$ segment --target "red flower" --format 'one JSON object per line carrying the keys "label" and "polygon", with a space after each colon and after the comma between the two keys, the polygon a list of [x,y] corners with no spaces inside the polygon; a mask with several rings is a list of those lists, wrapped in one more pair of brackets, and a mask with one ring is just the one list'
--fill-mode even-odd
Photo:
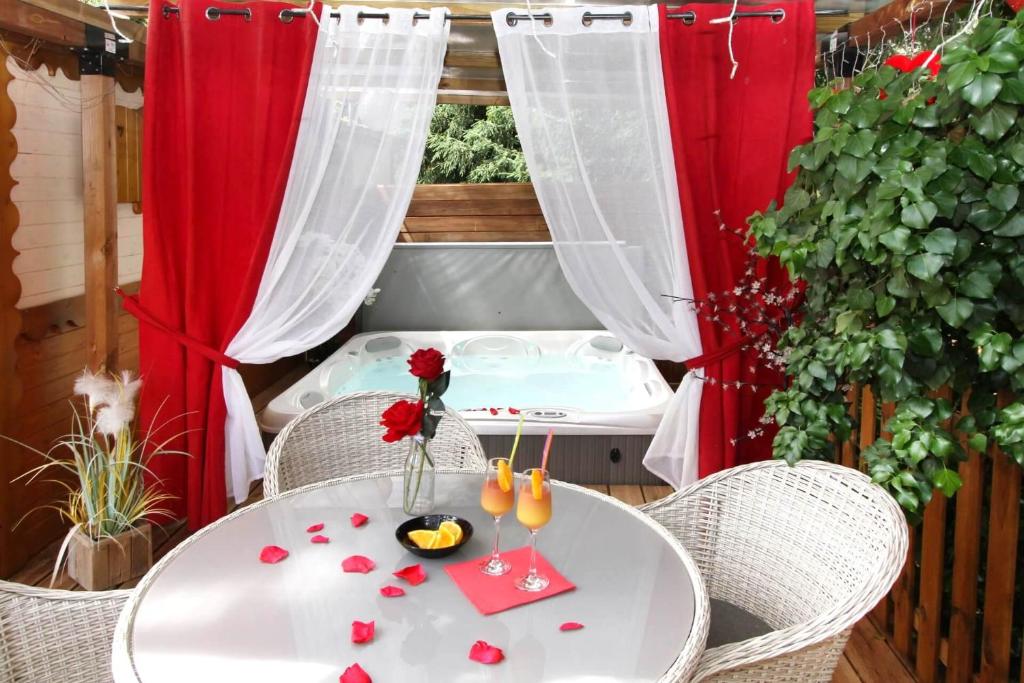
{"label": "red flower", "polygon": [[443,372],[445,358],[443,354],[434,348],[416,350],[410,357],[407,362],[410,367],[410,373],[415,376],[430,381],[436,380]]}
{"label": "red flower", "polygon": [[353,555],[343,560],[342,565],[343,571],[347,573],[367,573],[371,571],[375,568],[375,563],[369,558],[359,555]]}
{"label": "red flower", "polygon": [[369,518],[365,515],[357,512],[350,516],[350,521],[353,527],[359,527],[363,525],[367,522]]}
{"label": "red flower", "polygon": [[368,674],[357,664],[353,664],[346,669],[339,678],[339,683],[372,683],[372,680]]}
{"label": "red flower", "polygon": [[393,573],[393,575],[404,580],[414,586],[421,584],[426,580],[427,576],[421,564],[413,564]]}
{"label": "red flower", "polygon": [[904,73],[908,73],[922,67],[927,60],[931,59],[927,67],[933,78],[938,75],[941,68],[941,57],[937,54],[932,59],[932,52],[925,50],[912,57],[904,55],[894,55],[888,58],[884,64],[900,71]]}
{"label": "red flower", "polygon": [[281,547],[274,545],[268,545],[261,550],[259,558],[262,563],[275,564],[285,559],[289,556],[289,552]]}
{"label": "red flower", "polygon": [[351,641],[358,644],[367,643],[373,641],[375,630],[375,621],[367,622],[353,621],[351,628]]}
{"label": "red flower", "polygon": [[380,424],[388,430],[382,438],[386,442],[395,442],[405,437],[416,435],[421,431],[424,407],[423,401],[412,402],[405,400],[399,400],[383,412]]}
{"label": "red flower", "polygon": [[503,651],[499,648],[493,646],[482,640],[477,640],[471,648],[469,655],[469,659],[485,664],[496,664],[500,662],[504,659]]}

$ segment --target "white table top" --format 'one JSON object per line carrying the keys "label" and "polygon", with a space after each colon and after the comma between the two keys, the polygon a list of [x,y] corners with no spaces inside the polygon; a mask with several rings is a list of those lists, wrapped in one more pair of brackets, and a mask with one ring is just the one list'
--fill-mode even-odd
{"label": "white table top", "polygon": [[[673,665],[685,646],[696,614],[693,564],[680,545],[650,519],[610,498],[553,481],[553,519],[538,535],[538,549],[578,589],[487,617],[480,614],[445,573],[443,565],[486,555],[493,538],[493,521],[479,508],[480,473],[438,474],[435,511],[460,515],[474,524],[475,535],[458,553],[441,560],[421,559],[405,551],[394,538],[395,527],[407,518],[401,510],[401,477],[387,474],[338,480],[301,489],[250,506],[202,530],[160,562],[144,579],[122,617],[114,647],[115,679],[118,683],[201,683],[224,681],[255,683],[336,682],[343,669],[357,661],[377,683],[656,681]],[[471,645],[481,639],[504,650],[506,661],[490,667],[467,659]],[[503,519],[502,549],[524,546],[529,537],[512,512]],[[355,553],[371,557],[378,565],[370,574],[342,573],[340,560]],[[391,576],[393,571],[420,561],[430,578],[414,588]],[[374,642],[360,646],[350,642],[351,621],[377,621]],[[258,562],[260,548],[271,543],[289,549],[291,556],[275,566]],[[330,544],[311,544],[306,527],[323,521]],[[377,590],[387,583],[407,589],[404,597],[385,599]],[[348,522],[353,511],[367,514],[371,521],[357,530]],[[560,633],[558,626],[567,620],[584,623],[584,630]]]}

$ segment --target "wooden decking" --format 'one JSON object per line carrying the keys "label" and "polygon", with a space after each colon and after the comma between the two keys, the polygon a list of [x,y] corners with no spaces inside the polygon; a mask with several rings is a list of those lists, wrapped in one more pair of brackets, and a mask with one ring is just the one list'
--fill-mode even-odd
{"label": "wooden decking", "polygon": [[[866,618],[856,626],[833,679],[833,683],[915,683],[915,678],[878,629]],[[656,500],[670,493],[671,489],[667,486],[631,485],[592,485],[588,488],[610,495],[628,504],[637,505]],[[54,543],[13,577],[13,581],[30,585],[45,586],[49,584],[58,544]],[[154,530],[154,560],[158,560],[190,534],[182,523],[174,523]],[[57,577],[53,587],[74,590],[79,589],[63,569]],[[262,498],[261,481],[252,486],[250,498],[242,505],[248,505]],[[132,588],[138,580],[124,583],[121,588]]]}

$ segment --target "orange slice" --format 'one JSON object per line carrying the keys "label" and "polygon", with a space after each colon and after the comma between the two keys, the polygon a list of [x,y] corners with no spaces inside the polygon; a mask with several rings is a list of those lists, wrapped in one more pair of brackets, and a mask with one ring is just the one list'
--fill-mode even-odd
{"label": "orange slice", "polygon": [[462,528],[454,521],[445,521],[440,524],[439,530],[446,530],[453,536],[453,545],[458,543],[462,540],[463,534]]}
{"label": "orange slice", "polygon": [[508,492],[512,489],[513,481],[513,477],[511,469],[507,461],[503,460],[498,460],[498,466],[497,479],[499,486],[503,492]]}
{"label": "orange slice", "polygon": [[534,470],[531,474],[531,486],[533,498],[536,500],[542,500],[543,496],[543,473],[539,470]]}
{"label": "orange slice", "polygon": [[454,546],[456,542],[455,536],[447,529],[442,526],[437,532],[438,542],[433,548],[448,548]]}
{"label": "orange slice", "polygon": [[436,538],[437,532],[430,530],[423,529],[419,530],[415,530],[408,533],[408,539],[421,549],[429,549]]}

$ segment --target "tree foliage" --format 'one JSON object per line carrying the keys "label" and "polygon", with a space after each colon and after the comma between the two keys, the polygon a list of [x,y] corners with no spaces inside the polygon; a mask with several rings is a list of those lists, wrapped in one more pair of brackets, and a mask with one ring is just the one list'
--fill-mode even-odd
{"label": "tree foliage", "polygon": [[[770,396],[766,408],[780,426],[774,445],[775,455],[793,462],[802,458],[830,458],[835,451],[829,435],[845,441],[853,430],[846,397],[851,384],[870,386],[878,400],[895,404],[895,414],[884,427],[892,437],[878,440],[861,454],[871,476],[895,496],[912,517],[920,513],[935,489],[951,496],[961,484],[954,464],[966,454],[949,426],[967,435],[971,448],[982,451],[992,441],[1023,466],[1024,460],[1024,308],[1024,220],[1020,188],[1024,178],[1024,30],[1021,18],[985,17],[967,36],[946,48],[937,77],[924,68],[905,73],[887,66],[858,75],[849,89],[815,88],[809,98],[816,111],[814,141],[794,150],[790,164],[801,168],[781,207],[751,217],[751,229],[761,253],[775,255],[807,286],[800,321],[780,339],[780,349],[786,356],[791,386]],[[969,395],[969,411],[960,411],[960,397]],[[996,404],[999,393],[1010,398],[1007,406]]]}
{"label": "tree foliage", "polygon": [[419,179],[419,183],[460,183],[529,182],[529,176],[510,108],[502,106],[479,106],[442,104],[437,106],[432,119]]}

